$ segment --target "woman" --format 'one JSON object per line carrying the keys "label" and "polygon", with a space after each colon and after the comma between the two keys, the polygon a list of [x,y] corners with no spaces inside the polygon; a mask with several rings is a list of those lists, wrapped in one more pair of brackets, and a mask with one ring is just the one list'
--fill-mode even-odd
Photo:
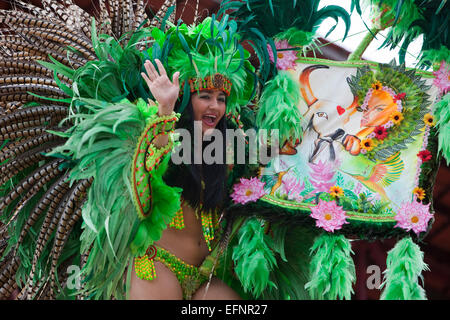
{"label": "woman", "polygon": [[[9,223],[0,229],[0,236],[8,249],[0,248],[3,276],[0,282],[8,281],[0,297],[8,297],[15,288],[20,287],[20,298],[35,299],[75,296],[92,299],[162,299],[239,298],[230,289],[214,278],[208,285],[210,267],[197,270],[204,260],[209,263],[214,257],[205,258],[213,247],[214,229],[225,195],[225,164],[169,166],[174,127],[193,129],[193,120],[201,121],[204,135],[211,129],[225,130],[224,113],[236,114],[253,96],[254,70],[248,60],[249,55],[239,44],[235,28],[210,17],[196,26],[178,25],[163,31],[157,28],[138,30],[124,46],[113,36],[105,36],[98,43],[97,57],[75,70],[58,62],[46,65],[57,73],[63,72],[73,87],[61,83],[60,106],[39,106],[0,117],[3,124],[8,123],[8,132],[1,131],[3,140],[14,140],[0,151],[11,159],[17,155],[8,148],[16,148],[26,159],[2,166],[2,175],[6,168],[7,174],[0,182],[1,193],[0,216]],[[28,148],[22,148],[23,135],[30,131],[38,136],[33,141],[32,159],[27,156]],[[156,61],[157,69],[146,63],[147,79],[141,77],[142,66],[147,56]],[[142,51],[138,43],[149,37],[151,32],[151,45]],[[39,120],[26,122],[23,113],[36,116]],[[12,241],[9,230],[23,234]],[[146,104],[149,97],[157,101],[159,107]],[[79,273],[74,275],[70,273],[74,264]],[[64,291],[64,277],[69,277]],[[174,75],[171,82],[166,74]],[[182,97],[175,107],[180,92]]]}
{"label": "woman", "polygon": [[[157,277],[152,280],[146,280],[139,278],[133,270],[129,298],[134,299],[239,299],[238,295],[224,283],[215,277],[209,282],[207,278],[196,272],[210,252],[203,232],[202,223],[193,207],[203,200],[208,199],[208,191],[217,199],[208,205],[214,205],[219,208],[224,199],[224,178],[225,164],[220,164],[214,178],[217,188],[201,188],[204,183],[206,166],[197,167],[201,177],[200,192],[182,192],[186,201],[182,201],[181,212],[184,228],[169,227],[163,231],[161,239],[156,242],[152,250],[160,251],[174,259],[180,259],[184,267],[194,271],[187,277],[177,277],[176,272],[181,268],[170,263],[164,262],[156,255],[154,264]],[[209,131],[218,127],[223,129],[225,124],[226,99],[227,93],[217,88],[211,88],[192,93],[191,102],[185,117],[191,120],[201,122],[202,135],[207,135]],[[164,116],[172,114],[179,95],[179,72],[175,72],[171,82],[162,63],[156,58],[157,70],[149,60],[145,62],[146,73],[141,73],[158,105],[158,116]],[[195,180],[196,180],[195,167],[191,165],[188,171],[191,175],[191,181],[181,182],[184,191],[188,187],[197,191]],[[154,139],[153,144],[160,149],[168,144],[168,135],[160,135]],[[187,167],[171,168],[179,177],[180,171],[188,168]],[[180,174],[185,179],[185,174]],[[181,124],[184,119],[180,119]]]}

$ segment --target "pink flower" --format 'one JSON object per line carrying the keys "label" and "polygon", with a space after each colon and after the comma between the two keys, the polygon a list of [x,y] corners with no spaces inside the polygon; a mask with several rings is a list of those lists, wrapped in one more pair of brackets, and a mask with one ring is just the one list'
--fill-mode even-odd
{"label": "pink flower", "polygon": [[395,125],[394,124],[394,123],[393,121],[389,121],[387,122],[382,126],[386,129],[390,128]]}
{"label": "pink flower", "polygon": [[[297,60],[296,51],[292,50],[283,50],[279,51],[277,50],[277,63],[276,65],[277,69],[282,70],[292,69],[296,66],[295,62],[296,58]],[[287,40],[282,40],[280,41],[275,41],[275,43],[276,49],[284,49],[293,48],[293,47],[289,45]],[[269,44],[267,47],[269,55],[270,60],[274,63],[274,58],[273,54],[272,49]]]}
{"label": "pink flower", "polygon": [[387,137],[388,134],[386,129],[382,126],[379,126],[374,129],[375,137],[380,140],[382,140]]}
{"label": "pink flower", "polygon": [[432,72],[435,77],[435,78],[433,83],[439,88],[442,94],[445,94],[450,91],[450,65],[445,63],[446,62],[442,60],[440,68],[438,71]]}
{"label": "pink flower", "polygon": [[304,183],[300,183],[295,177],[286,175],[285,177],[284,175],[282,182],[287,195],[289,200],[295,200],[300,202],[304,199],[303,198],[300,194],[304,189]]}
{"label": "pink flower", "polygon": [[401,207],[397,213],[395,217],[397,223],[394,227],[399,227],[409,231],[412,229],[416,234],[427,230],[428,223],[432,216],[429,211],[430,204],[425,205],[421,203],[415,201],[411,203],[403,203]]}
{"label": "pink flower", "polygon": [[241,178],[240,183],[233,185],[233,193],[230,195],[234,202],[237,203],[244,204],[248,202],[255,202],[264,195],[264,187],[265,183],[261,182],[258,178],[254,177],[250,179]]}
{"label": "pink flower", "polygon": [[342,209],[342,207],[338,206],[335,201],[326,202],[320,198],[318,205],[314,207],[311,207],[312,214],[311,215],[312,218],[316,219],[316,226],[324,229],[329,232],[334,232],[334,230],[341,229],[344,224],[348,224],[345,213]]}
{"label": "pink flower", "polygon": [[320,159],[317,164],[311,163],[308,164],[311,170],[310,177],[312,177],[310,181],[314,188],[316,193],[323,192],[328,192],[331,187],[335,185],[335,182],[333,178],[335,174],[335,164],[331,162],[322,162]]}

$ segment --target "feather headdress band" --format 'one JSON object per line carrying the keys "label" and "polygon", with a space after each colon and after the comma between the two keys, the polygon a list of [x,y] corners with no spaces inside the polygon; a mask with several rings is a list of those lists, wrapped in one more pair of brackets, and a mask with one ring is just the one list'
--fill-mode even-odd
{"label": "feather headdress band", "polygon": [[[228,97],[230,94],[232,85],[231,81],[226,78],[220,73],[215,73],[217,74],[207,76],[203,78],[193,78],[188,80],[189,87],[191,93],[198,91],[205,90],[209,90],[213,89],[223,91]],[[184,91],[184,87],[185,83],[183,81],[180,94],[181,96]]]}
{"label": "feather headdress band", "polygon": [[226,17],[219,21],[214,16],[206,18],[201,24],[194,26],[189,26],[182,24],[172,27],[166,32],[153,28],[152,35],[156,42],[147,50],[150,60],[158,59],[163,62],[169,74],[180,71],[180,83],[189,83],[188,87],[184,84],[180,93],[182,99],[181,107],[176,111],[182,113],[189,100],[191,92],[208,89],[218,89],[224,91],[227,95],[227,113],[238,111],[242,105],[246,105],[253,96],[255,79],[254,68],[248,60],[250,53],[245,50],[239,42],[240,38],[236,32],[236,26],[234,21],[229,21]]}

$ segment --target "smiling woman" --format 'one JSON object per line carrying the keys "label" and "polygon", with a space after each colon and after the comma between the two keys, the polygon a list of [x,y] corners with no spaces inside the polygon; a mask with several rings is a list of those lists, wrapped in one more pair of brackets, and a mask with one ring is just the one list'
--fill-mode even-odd
{"label": "smiling woman", "polygon": [[[93,0],[97,21],[70,0],[16,1],[12,9],[0,11],[0,298],[39,299],[71,298],[108,299],[351,299],[355,277],[351,239],[377,239],[404,237],[388,255],[383,298],[426,298],[419,281],[426,266],[418,244],[427,235],[434,219],[431,197],[440,149],[450,159],[448,89],[445,81],[449,72],[448,46],[424,56],[425,61],[440,68],[433,73],[411,70],[393,62],[387,65],[363,61],[334,61],[301,56],[318,46],[315,33],[320,22],[328,17],[349,27],[349,13],[337,5],[320,7],[318,0],[222,0],[220,21],[213,16],[191,26],[172,19],[175,0],[151,0],[151,6],[161,6],[155,18],[146,25],[146,0]],[[410,5],[421,2],[420,11],[434,15],[430,22],[410,20],[419,29],[443,25],[441,29],[428,30],[434,40],[446,35],[445,0],[436,8],[437,1],[370,1],[381,5],[382,20],[400,23],[416,35],[405,18]],[[256,74],[240,41],[252,48],[260,62]],[[176,13],[182,16],[186,7],[197,13],[198,0],[189,1]],[[181,148],[182,162],[176,164],[173,156],[184,141],[192,148]],[[358,58],[367,44],[365,40],[350,58]],[[252,153],[258,148],[259,161],[253,168]],[[241,145],[226,144],[245,135]],[[261,155],[269,145],[271,158]],[[392,33],[391,44],[402,38]],[[259,311],[251,305],[242,312]],[[256,108],[245,106],[251,99]],[[207,312],[193,308],[189,313]]]}
{"label": "smiling woman", "polygon": [[[208,188],[209,192],[205,190],[205,180],[212,177],[205,177],[205,172],[208,168],[202,166],[185,174],[193,176],[180,182],[182,187],[195,189],[195,193],[184,193],[186,199],[182,201],[181,206],[169,228],[163,231],[161,238],[148,248],[144,255],[135,259],[134,270],[131,279],[131,285],[129,295],[130,299],[235,299],[240,298],[235,292],[218,279],[214,278],[210,281],[206,290],[207,275],[199,271],[199,267],[208,255],[211,248],[210,241],[214,239],[214,225],[208,225],[206,231],[205,224],[217,221],[218,209],[223,206],[225,198],[224,188],[225,178],[225,166],[222,161],[222,168],[216,171],[212,182],[218,187]],[[218,123],[224,123],[224,116],[226,108],[226,93],[220,89],[208,85],[208,89],[193,93],[188,110],[190,121],[199,121],[202,126],[202,133],[206,134],[208,130],[216,128]],[[179,72],[174,73],[172,82],[168,79],[166,71],[160,60],[156,59],[157,70],[149,60],[145,64],[146,73],[141,73],[158,105],[158,115],[162,117],[173,114],[175,103],[179,95]],[[158,148],[163,149],[169,142],[169,135],[156,135],[152,143]],[[211,194],[211,190],[219,196],[214,203],[203,206],[205,192]],[[172,167],[172,171],[178,173],[186,171],[186,167]],[[212,207],[216,212],[205,212],[205,207]],[[200,179],[200,189],[195,181]],[[148,268],[152,270],[149,275]],[[206,181],[210,185],[212,181]]]}
{"label": "smiling woman", "polygon": [[201,121],[202,127],[202,133],[204,134],[210,129],[214,129],[225,114],[226,106],[226,93],[218,89],[208,89],[192,95],[192,102],[194,117],[194,121]]}
{"label": "smiling woman", "polygon": [[[228,113],[236,119],[238,110],[252,98],[254,69],[248,61],[249,53],[240,46],[235,27],[211,17],[196,25],[172,24],[159,14],[153,23],[166,23],[160,28],[144,27],[145,9],[142,1],[117,1],[99,2],[101,20],[93,22],[88,14],[68,0],[63,2],[43,1],[43,9],[21,1],[17,10],[0,11],[1,44],[9,43],[1,49],[0,138],[0,220],[0,299],[13,295],[21,299],[89,298],[97,299],[239,299],[238,295],[215,276],[221,244],[228,181],[226,162],[176,165],[169,160],[175,142],[174,130],[183,128],[193,132],[195,120],[202,124],[204,135],[210,128],[225,132]],[[68,272],[75,269],[81,272],[73,283],[65,280]],[[129,10],[131,19],[122,17]],[[68,23],[79,18],[80,24]]]}
{"label": "smiling woman", "polygon": [[[210,254],[218,243],[217,231],[227,196],[226,191],[227,169],[224,161],[210,164],[189,162],[178,165],[167,163],[167,172],[162,164],[155,162],[148,166],[146,161],[145,171],[138,166],[133,169],[138,192],[134,195],[138,205],[138,210],[143,218],[137,234],[138,241],[131,246],[137,254],[134,261],[129,298],[136,299],[238,299],[239,295],[212,274],[217,257]],[[204,48],[195,44],[203,37],[207,39],[214,35],[216,41],[224,41],[233,34],[231,29],[225,28],[226,24],[207,17],[200,25],[193,27],[180,26],[163,33],[157,29],[153,30],[152,35],[157,43],[147,51],[150,59],[145,62],[145,71],[142,75],[156,104],[157,112],[148,126],[153,127],[155,122],[173,123],[169,127],[187,129],[192,133],[196,123],[201,125],[202,135],[208,135],[210,130],[217,129],[225,135],[226,125],[225,114],[236,108],[238,100],[244,101],[248,91],[239,86],[251,81],[249,74],[241,68],[245,63],[240,62],[244,57],[236,54],[233,42],[222,43],[221,49],[225,48],[225,55],[218,59],[222,52],[209,42]],[[146,236],[147,230],[155,227],[146,221],[159,211],[155,206],[161,201],[175,204],[180,203],[175,211],[167,210],[163,213],[170,217],[168,227],[161,229],[159,238]],[[152,154],[167,154],[173,146],[170,130],[165,132],[152,129],[152,136],[145,135],[146,145],[152,150]],[[173,199],[162,195],[158,198],[157,184],[155,177],[160,174],[175,192]],[[161,52],[157,47],[164,47],[169,43],[175,47],[165,56],[158,57]],[[146,182],[142,179],[146,174],[150,174],[149,188],[145,187]],[[192,46],[186,55],[186,47],[171,39],[182,39],[181,44]],[[187,159],[193,159],[198,152],[201,157],[202,149],[194,151]],[[227,66],[238,66],[233,73],[227,71]],[[226,37],[218,36],[220,31],[226,33]],[[139,162],[139,153],[137,151],[135,164]],[[167,61],[167,67],[163,66],[162,60]],[[140,239],[142,233],[145,239]],[[205,34],[202,30],[209,30]],[[172,74],[171,81],[168,74]],[[176,199],[181,195],[181,200]]]}

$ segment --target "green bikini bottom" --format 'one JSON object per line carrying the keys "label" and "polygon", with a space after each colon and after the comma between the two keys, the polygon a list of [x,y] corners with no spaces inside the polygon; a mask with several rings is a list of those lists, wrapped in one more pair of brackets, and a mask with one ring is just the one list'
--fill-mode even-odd
{"label": "green bikini bottom", "polygon": [[145,255],[140,257],[135,258],[135,269],[138,277],[145,280],[152,280],[156,277],[156,273],[154,265],[154,261],[158,261],[165,265],[170,270],[174,273],[178,280],[182,289],[184,299],[190,300],[199,287],[208,280],[208,277],[200,273],[199,267],[188,264],[165,249],[154,245],[152,245],[147,250]]}

